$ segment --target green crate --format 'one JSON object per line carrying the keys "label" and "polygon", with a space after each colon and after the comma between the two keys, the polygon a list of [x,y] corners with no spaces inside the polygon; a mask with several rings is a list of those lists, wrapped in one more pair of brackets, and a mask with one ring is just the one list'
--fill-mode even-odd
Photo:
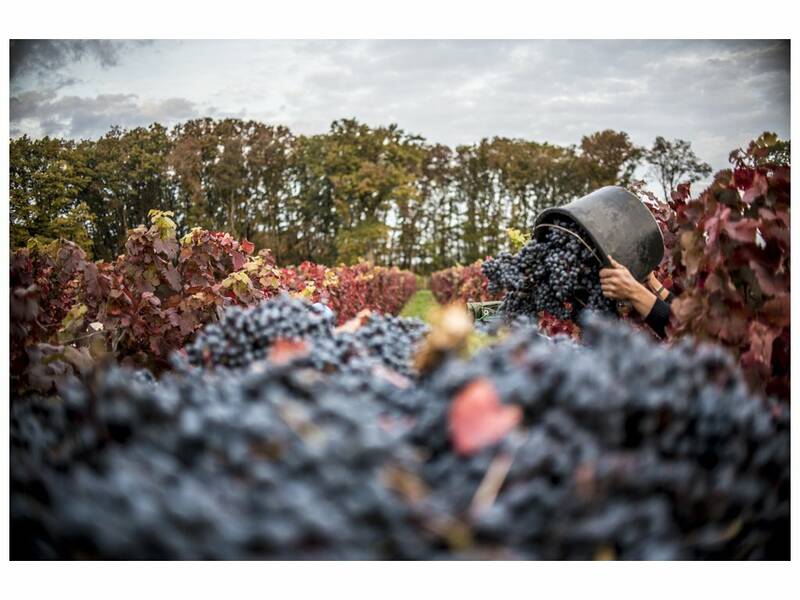
{"label": "green crate", "polygon": [[497,317],[498,310],[501,304],[501,301],[493,301],[489,302],[467,302],[467,309],[474,321],[490,321]]}

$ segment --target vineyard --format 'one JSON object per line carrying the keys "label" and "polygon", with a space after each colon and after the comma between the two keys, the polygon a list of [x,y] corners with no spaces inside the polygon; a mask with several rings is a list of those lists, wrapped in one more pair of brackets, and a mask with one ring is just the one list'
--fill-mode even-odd
{"label": "vineyard", "polygon": [[[665,339],[657,339],[639,317],[602,297],[596,268],[587,269],[584,249],[555,233],[537,242],[526,232],[510,231],[510,251],[431,273],[430,292],[441,306],[420,318],[398,316],[418,289],[414,272],[365,262],[330,267],[310,262],[282,266],[270,251],[226,233],[197,228],[179,236],[175,213],[151,209],[146,223],[128,231],[123,252],[114,259],[93,261],[76,242],[34,240],[11,256],[11,556],[18,559],[788,559],[790,534],[789,259],[790,166],[775,153],[776,138],[766,135],[731,155],[732,169],[719,172],[710,186],[696,197],[682,184],[666,203],[634,183],[630,186],[657,220],[666,250],[656,275],[676,297]],[[502,317],[489,324],[472,323],[465,302],[502,300]],[[569,297],[571,281],[581,280],[592,294],[582,310]]]}
{"label": "vineyard", "polygon": [[[89,261],[84,251],[72,242],[61,240],[15,252],[12,259],[13,372],[29,374],[29,384],[41,392],[48,392],[55,356],[65,369],[110,355],[119,362],[159,370],[165,368],[169,354],[183,347],[206,323],[220,318],[227,307],[252,305],[281,294],[292,294],[329,307],[343,324],[363,309],[396,315],[416,289],[416,277],[410,272],[363,263],[332,268],[306,262],[292,268],[278,267],[268,250],[253,256],[253,244],[246,241],[239,243],[228,234],[195,229],[178,241],[171,213],[151,211],[151,226],[141,226],[131,231],[123,254],[115,262]],[[40,360],[29,369],[31,351],[48,353],[51,366],[42,373]]]}

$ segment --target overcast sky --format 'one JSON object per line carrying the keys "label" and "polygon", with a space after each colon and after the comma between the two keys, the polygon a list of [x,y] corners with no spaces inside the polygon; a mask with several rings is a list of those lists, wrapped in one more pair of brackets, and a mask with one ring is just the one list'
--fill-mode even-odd
{"label": "overcast sky", "polygon": [[168,126],[193,117],[238,117],[288,125],[296,133],[321,133],[337,118],[354,117],[373,126],[395,122],[405,130],[451,146],[497,135],[563,144],[579,143],[582,135],[609,128],[628,132],[635,143],[648,146],[656,135],[690,140],[697,154],[716,170],[726,167],[728,153],[767,129],[789,137],[789,42],[774,41],[358,41],[51,41],[11,42],[10,135],[96,138],[115,125],[131,128],[157,121]]}

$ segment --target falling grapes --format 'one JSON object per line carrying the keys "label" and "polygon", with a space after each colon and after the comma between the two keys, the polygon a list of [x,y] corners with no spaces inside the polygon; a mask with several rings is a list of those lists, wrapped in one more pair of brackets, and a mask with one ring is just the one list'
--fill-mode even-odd
{"label": "falling grapes", "polygon": [[535,316],[544,311],[560,319],[576,320],[579,314],[587,309],[611,315],[616,314],[616,303],[602,295],[599,277],[599,264],[593,252],[575,236],[588,239],[578,225],[565,219],[555,218],[551,223],[557,227],[543,227],[540,237],[535,236],[515,255],[505,252],[483,263],[483,272],[489,281],[489,289],[492,293],[507,292],[501,305],[501,312],[509,319],[519,316]]}

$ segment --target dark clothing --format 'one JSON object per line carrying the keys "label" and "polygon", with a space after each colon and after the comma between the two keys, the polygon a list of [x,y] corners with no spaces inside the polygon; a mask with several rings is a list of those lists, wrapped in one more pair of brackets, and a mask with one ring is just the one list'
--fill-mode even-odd
{"label": "dark clothing", "polygon": [[666,337],[666,327],[669,322],[671,311],[670,305],[675,296],[670,292],[664,301],[657,296],[656,301],[651,310],[645,319],[646,322],[660,338]]}

